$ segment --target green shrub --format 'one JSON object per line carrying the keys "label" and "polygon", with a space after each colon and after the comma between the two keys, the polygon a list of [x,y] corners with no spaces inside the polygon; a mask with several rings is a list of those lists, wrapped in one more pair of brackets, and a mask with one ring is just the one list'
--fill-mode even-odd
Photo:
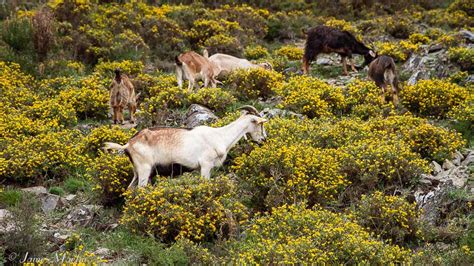
{"label": "green shrub", "polygon": [[120,69],[122,73],[132,76],[137,75],[143,72],[144,64],[140,61],[122,60],[124,61],[119,61],[105,62],[107,61],[100,62],[95,66],[94,71],[95,72],[102,76],[113,78],[115,74],[113,74],[115,69]]}
{"label": "green shrub", "polygon": [[32,49],[32,36],[33,36],[31,23],[29,19],[25,17],[21,18],[14,17],[3,21],[2,26],[3,29],[1,35],[2,40],[15,50],[17,52],[24,51]]}
{"label": "green shrub", "polygon": [[283,75],[277,72],[268,70],[261,68],[255,68],[249,69],[238,70],[231,73],[228,79],[228,84],[230,84],[231,89],[236,93],[236,97],[242,100],[256,99],[259,97],[263,97],[265,98],[270,96],[273,94],[273,90],[278,87],[283,79]]}
{"label": "green shrub", "polygon": [[85,190],[87,186],[86,182],[84,180],[72,177],[69,178],[68,178],[63,182],[63,186],[65,190],[69,193],[75,194],[76,193],[81,190]]}
{"label": "green shrub", "polygon": [[385,26],[386,32],[393,36],[393,37],[401,39],[408,39],[414,28],[412,22],[406,18],[402,17],[391,17],[385,22]]}
{"label": "green shrub", "polygon": [[15,206],[22,200],[22,192],[19,190],[13,189],[1,190],[0,188],[0,206],[3,208]]}
{"label": "green shrub", "polygon": [[370,195],[362,195],[361,201],[357,204],[356,211],[356,216],[359,224],[365,228],[370,228],[371,231],[385,239],[389,240],[396,244],[401,245],[406,244],[421,237],[421,234],[419,220],[420,212],[417,208],[416,203],[411,204],[401,197],[395,196],[387,196],[380,192],[377,191]]}
{"label": "green shrub", "polygon": [[225,227],[228,233],[235,234],[239,224],[247,219],[244,206],[234,199],[235,193],[234,184],[228,177],[219,177],[207,180],[188,175],[175,179],[161,179],[159,186],[141,188],[126,193],[126,204],[124,210],[124,214],[121,219],[121,223],[126,225],[133,230],[138,230],[152,234],[166,242],[182,238],[187,238],[194,241],[208,241],[214,239],[219,235],[225,236]]}
{"label": "green shrub", "polygon": [[300,205],[296,206],[292,205],[273,209],[271,214],[255,218],[245,232],[241,240],[237,242],[233,242],[230,248],[232,264],[304,264],[308,262],[319,264],[357,264],[361,263],[378,264],[402,263],[410,261],[412,256],[410,251],[397,246],[385,244],[381,241],[375,239],[362,227],[351,221],[348,217],[325,210],[309,210]]}
{"label": "green shrub", "polygon": [[54,194],[59,196],[63,196],[65,193],[64,189],[60,187],[56,186],[54,186],[49,188],[49,193]]}

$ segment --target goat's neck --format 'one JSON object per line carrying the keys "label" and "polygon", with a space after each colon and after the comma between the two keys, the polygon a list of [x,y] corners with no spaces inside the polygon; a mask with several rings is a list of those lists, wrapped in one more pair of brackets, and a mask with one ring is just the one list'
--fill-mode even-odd
{"label": "goat's neck", "polygon": [[223,127],[217,128],[218,131],[223,139],[228,151],[247,133],[248,127],[248,119],[244,117],[241,117],[235,121]]}

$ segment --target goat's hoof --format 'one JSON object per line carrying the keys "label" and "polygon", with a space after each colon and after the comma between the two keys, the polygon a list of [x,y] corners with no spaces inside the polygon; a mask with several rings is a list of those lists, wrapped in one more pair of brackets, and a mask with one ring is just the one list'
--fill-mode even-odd
{"label": "goat's hoof", "polygon": [[113,124],[117,124],[117,120],[115,120],[114,119]]}

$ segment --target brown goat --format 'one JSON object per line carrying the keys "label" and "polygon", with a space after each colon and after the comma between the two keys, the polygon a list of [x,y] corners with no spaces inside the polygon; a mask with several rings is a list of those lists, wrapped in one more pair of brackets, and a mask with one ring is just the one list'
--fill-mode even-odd
{"label": "brown goat", "polygon": [[119,69],[116,69],[114,78],[111,85],[110,100],[110,104],[113,110],[113,118],[114,124],[118,123],[123,124],[124,122],[123,110],[127,105],[130,113],[130,122],[135,124],[135,114],[137,107],[137,101],[138,95],[135,94],[134,87],[127,75],[121,74]]}
{"label": "brown goat", "polygon": [[368,77],[376,83],[376,85],[382,89],[382,102],[385,102],[385,93],[388,85],[390,85],[393,93],[393,100],[394,105],[398,105],[399,100],[398,95],[399,90],[398,85],[398,80],[396,72],[396,66],[393,58],[388,56],[383,55],[378,57],[370,63],[368,73]]}
{"label": "brown goat", "polygon": [[353,71],[357,72],[354,62],[352,58],[352,54],[359,54],[364,56],[365,60],[364,64],[368,65],[376,56],[375,52],[370,49],[360,42],[350,33],[346,31],[342,31],[328,26],[321,25],[310,29],[307,32],[303,31],[307,36],[303,59],[303,70],[304,74],[307,74],[309,70],[309,66],[310,62],[316,60],[319,53],[338,53],[341,57],[344,73],[346,76],[348,74],[347,69],[347,58],[349,58]]}

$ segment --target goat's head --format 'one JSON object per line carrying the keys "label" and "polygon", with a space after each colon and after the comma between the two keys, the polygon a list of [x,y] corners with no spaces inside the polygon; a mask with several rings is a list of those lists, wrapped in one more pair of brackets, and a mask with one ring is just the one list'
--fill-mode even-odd
{"label": "goat's head", "polygon": [[369,50],[364,56],[365,62],[364,60],[364,65],[369,65],[377,56],[377,55],[373,50]]}
{"label": "goat's head", "polygon": [[273,70],[273,66],[268,62],[261,62],[263,63],[259,63],[258,65],[263,68],[267,70]]}
{"label": "goat's head", "polygon": [[255,107],[248,105],[246,105],[239,108],[239,109],[243,110],[244,114],[245,115],[249,117],[250,122],[247,128],[247,133],[251,136],[252,140],[258,143],[260,143],[266,140],[267,136],[267,134],[264,127],[264,123],[268,121],[268,120],[262,117]]}

